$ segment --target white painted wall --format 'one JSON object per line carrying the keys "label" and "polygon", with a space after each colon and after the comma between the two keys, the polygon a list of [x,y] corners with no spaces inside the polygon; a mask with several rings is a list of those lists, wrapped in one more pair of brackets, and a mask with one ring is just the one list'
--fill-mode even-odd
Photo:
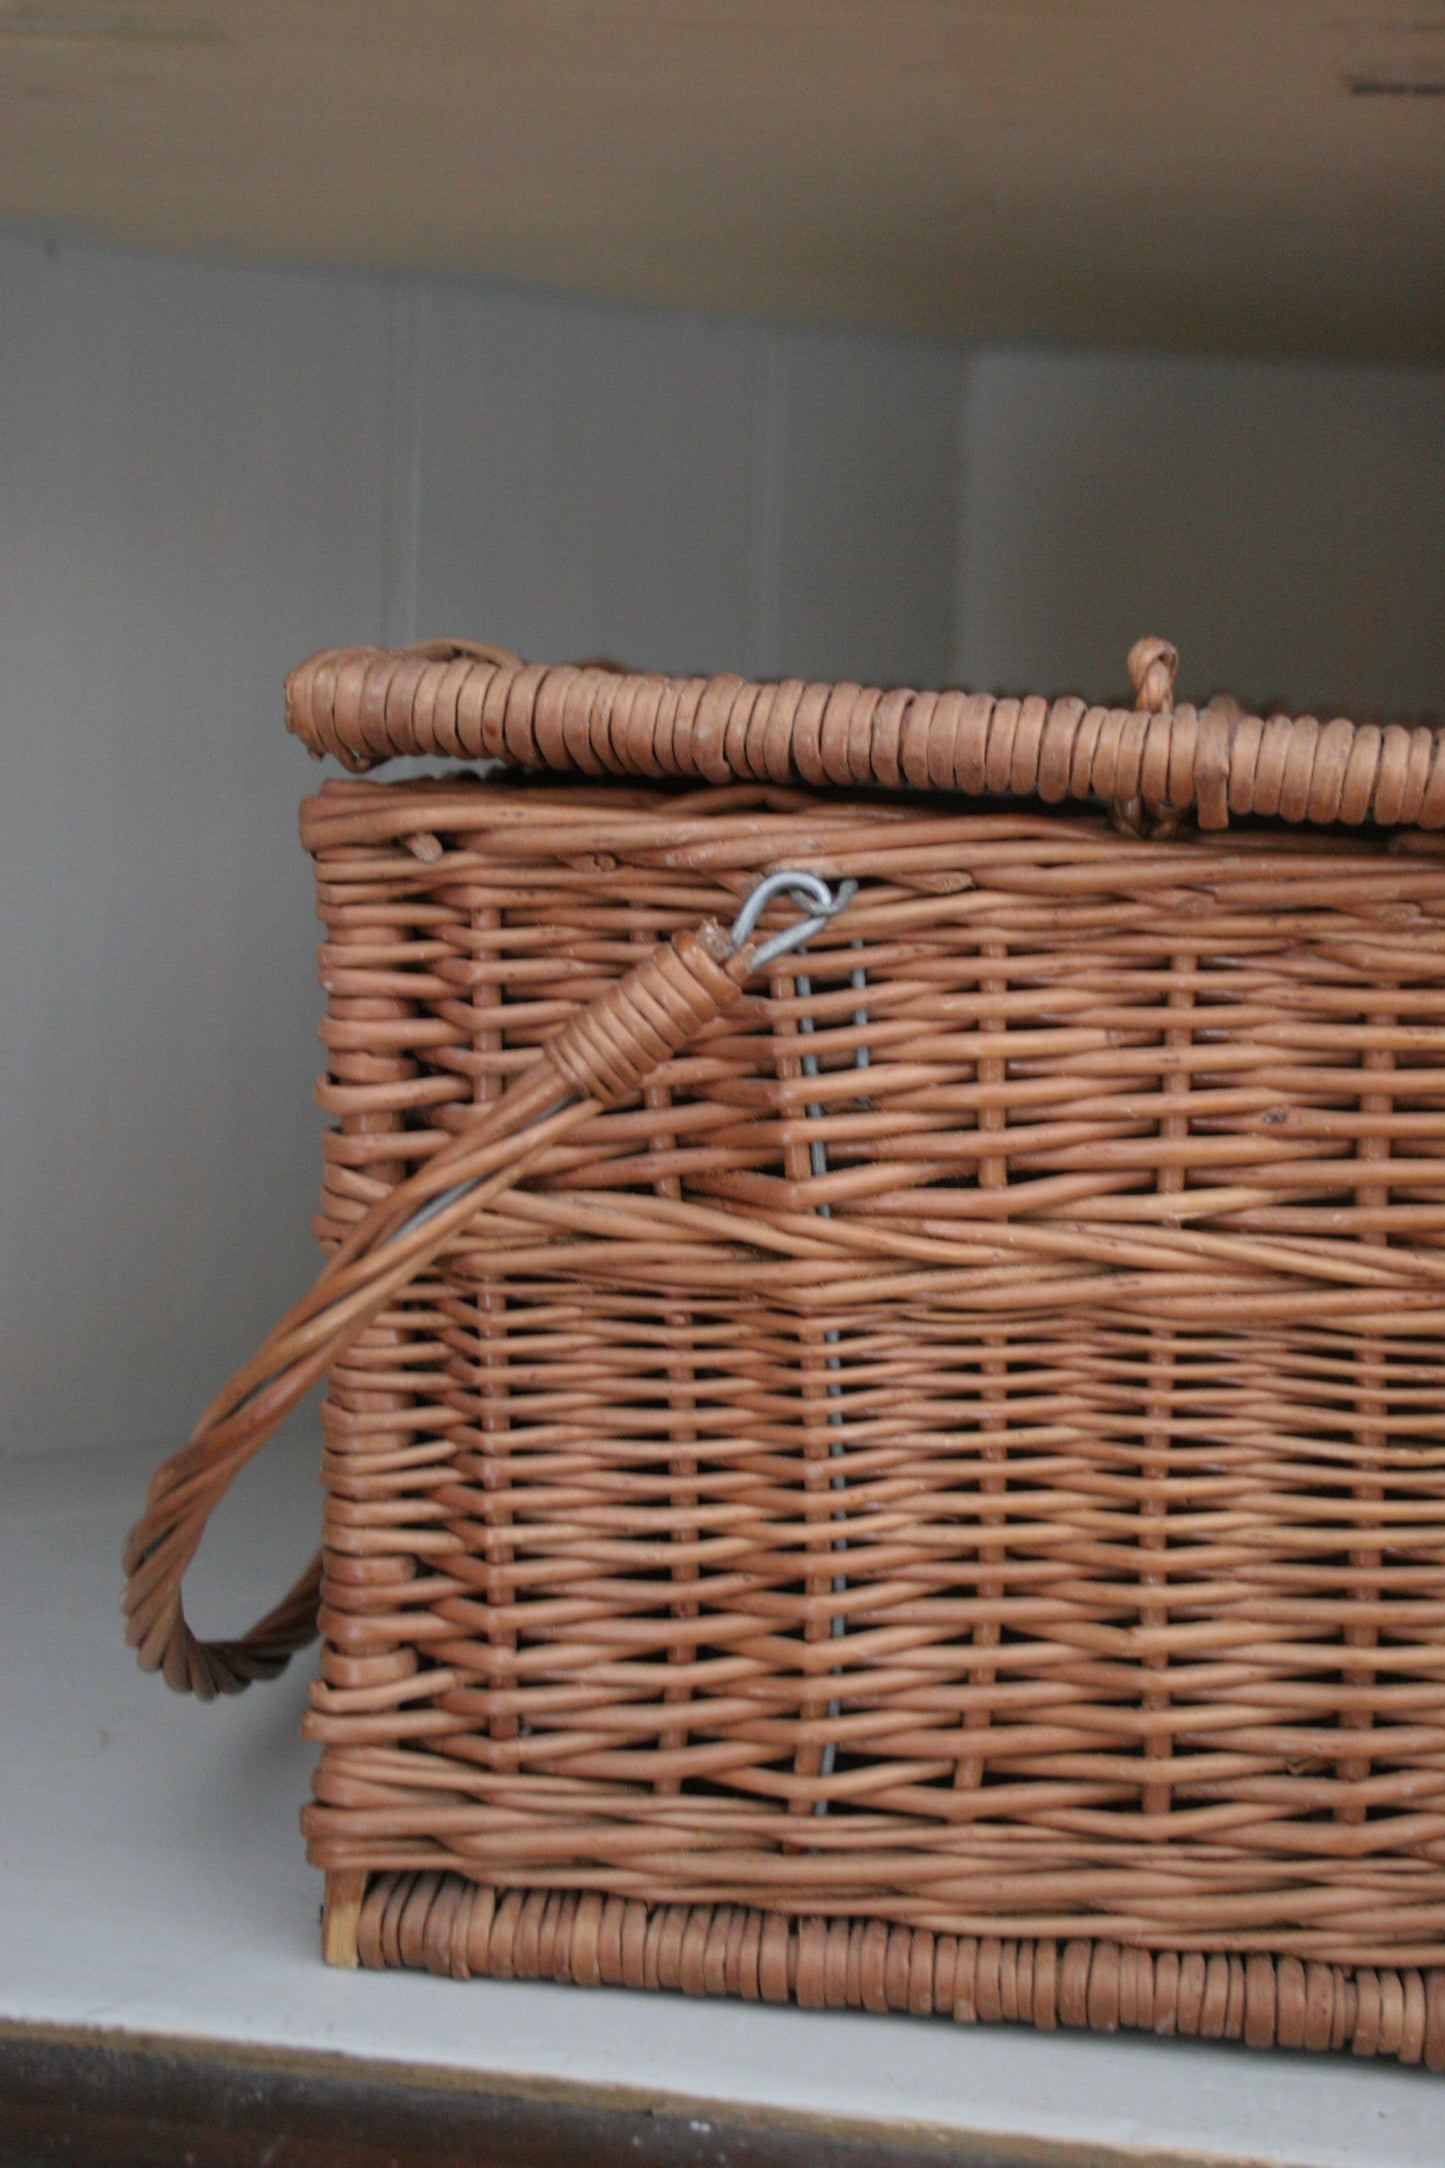
{"label": "white painted wall", "polygon": [[773,669],[936,681],[950,658],[960,358],[942,349],[851,336],[768,332],[450,285],[196,265],[6,240],[0,246],[0,1452],[179,1439],[218,1383],[315,1269],[308,1224],[318,1175],[313,916],[294,808],[319,775],[281,729],[280,679],[318,644],[461,631],[557,658],[600,653],[659,667]]}
{"label": "white painted wall", "polygon": [[963,683],[1109,696],[1125,689],[1124,656],[1140,631],[1163,633],[1181,647],[1180,693],[1199,697],[1224,687],[1251,701],[1302,710],[1445,714],[1445,371],[996,351],[970,362],[965,400],[963,504],[955,674]]}
{"label": "white painted wall", "polygon": [[1445,382],[1437,373],[947,350],[855,336],[769,331],[446,284],[201,265],[0,241],[0,1452],[91,1442],[167,1444],[312,1271],[309,1217],[317,1172],[312,905],[293,812],[318,775],[281,729],[279,687],[286,667],[322,642],[462,631],[555,657],[601,654],[653,665],[1114,691],[1141,628],[1179,640],[1187,689],[1394,710],[1445,709]]}

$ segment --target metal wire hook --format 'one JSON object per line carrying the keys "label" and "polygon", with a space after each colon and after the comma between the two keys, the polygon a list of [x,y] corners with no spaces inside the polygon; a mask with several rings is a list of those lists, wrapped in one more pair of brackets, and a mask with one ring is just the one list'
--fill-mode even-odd
{"label": "metal wire hook", "polygon": [[[752,954],[752,969],[761,970],[780,956],[805,944],[845,907],[858,887],[856,880],[846,878],[833,889],[818,875],[801,870],[784,870],[764,876],[751,891],[734,920],[729,937],[735,952],[747,943],[762,912],[776,895],[787,891],[806,913],[796,923],[760,945]],[[431,1199],[410,1216],[389,1239],[400,1240],[442,1212],[479,1184],[479,1178],[454,1185]],[[548,1119],[559,1108],[551,1108],[536,1120]]]}
{"label": "metal wire hook", "polygon": [[779,894],[787,892],[806,914],[791,927],[770,938],[753,952],[753,969],[761,970],[782,955],[805,944],[845,908],[859,885],[855,879],[844,879],[832,890],[820,876],[806,871],[790,869],[767,874],[755,885],[734,920],[729,936],[735,951],[746,945],[765,907]]}

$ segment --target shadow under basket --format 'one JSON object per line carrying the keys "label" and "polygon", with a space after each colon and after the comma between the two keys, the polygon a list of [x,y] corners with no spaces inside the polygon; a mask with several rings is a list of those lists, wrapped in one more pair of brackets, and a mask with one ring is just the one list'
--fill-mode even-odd
{"label": "shadow under basket", "polygon": [[[325,1953],[332,1962],[1199,2037],[1445,2063],[1445,864],[1445,764],[1435,732],[1174,706],[1172,650],[1135,650],[1136,709],[544,669],[462,645],[314,657],[287,688],[292,727],[354,768],[404,752],[580,773],[329,781],[302,811],[325,936],[323,1274],[158,1476],[128,1553],[130,1635],[144,1664],[205,1695],[275,1672],[319,1624],[323,1651],[305,1728],[322,1747],[304,1831],[326,1879]],[[184,1624],[179,1579],[231,1477],[324,1370],[324,1547],[310,1577],[242,1640],[201,1645]]]}

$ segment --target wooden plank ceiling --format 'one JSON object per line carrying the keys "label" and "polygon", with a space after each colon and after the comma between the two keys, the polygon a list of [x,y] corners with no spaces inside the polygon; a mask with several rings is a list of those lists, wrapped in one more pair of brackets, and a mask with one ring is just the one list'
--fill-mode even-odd
{"label": "wooden plank ceiling", "polygon": [[0,0],[0,222],[26,230],[220,254],[459,273],[714,311],[878,325],[953,338],[1424,358],[1445,354],[1445,0],[596,0]]}

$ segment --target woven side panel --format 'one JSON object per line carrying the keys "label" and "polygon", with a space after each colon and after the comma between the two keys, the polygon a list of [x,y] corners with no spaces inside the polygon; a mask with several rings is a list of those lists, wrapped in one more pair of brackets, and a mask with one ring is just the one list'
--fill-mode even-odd
{"label": "woven side panel", "polygon": [[287,679],[286,722],[310,749],[359,771],[401,754],[484,761],[588,776],[926,790],[1041,798],[1047,804],[1093,799],[1173,817],[1194,809],[1205,828],[1224,828],[1232,812],[1314,824],[1445,825],[1445,755],[1432,728],[1246,714],[1233,703],[1171,706],[1175,654],[1164,641],[1145,641],[1129,658],[1139,705],[1133,710],[1100,708],[1073,696],[1050,701],[793,681],[759,684],[730,675],[681,679],[592,668],[530,664],[496,654],[343,649],[313,656]]}
{"label": "woven side panel", "polygon": [[1445,1965],[1445,1149],[1445,864],[1429,853],[1317,836],[1123,843],[1102,822],[975,816],[752,791],[652,804],[616,787],[450,784],[329,787],[310,808],[329,988],[327,1107],[379,1123],[331,1138],[324,1234],[339,1232],[349,1199],[427,1158],[645,947],[734,907],[761,867],[795,862],[863,881],[844,918],[661,1071],[646,1095],[577,1129],[527,1186],[467,1229],[392,1322],[402,1338],[356,1388],[405,1395],[405,1405],[335,1405],[328,1419],[328,1527],[336,1531],[327,1588],[328,1663],[307,1722],[323,1749],[306,1826],[312,1858],[329,1871],[431,1872],[638,1905],[852,1918],[958,1941],[1109,1943],[1153,1952],[1409,1975]]}
{"label": "woven side panel", "polygon": [[1445,1970],[1359,1968],[1201,1952],[1157,1954],[1108,1941],[961,1937],[858,1919],[815,1917],[800,1920],[739,1906],[659,1906],[563,1889],[498,1889],[449,1874],[391,1873],[372,1877],[361,1912],[358,1953],[366,1968],[411,1967],[464,1979],[484,1976],[728,1996],[818,2009],[854,2008],[1113,2033],[1120,2029],[1318,2051],[1333,2049],[1445,2070]]}

